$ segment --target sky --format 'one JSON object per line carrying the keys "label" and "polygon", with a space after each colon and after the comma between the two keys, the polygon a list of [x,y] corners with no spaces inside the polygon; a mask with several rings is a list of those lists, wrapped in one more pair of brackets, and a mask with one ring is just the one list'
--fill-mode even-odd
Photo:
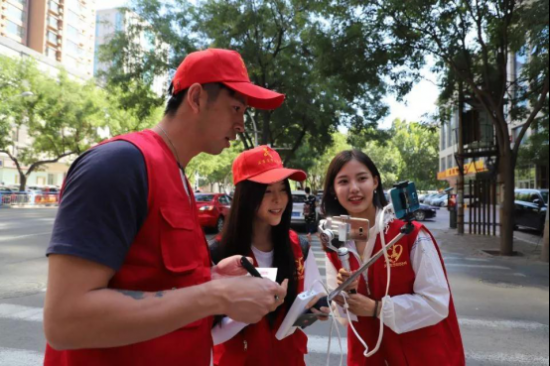
{"label": "sky", "polygon": [[[415,85],[411,92],[407,96],[403,102],[399,102],[391,96],[386,97],[385,102],[390,106],[390,113],[379,125],[380,128],[387,128],[391,127],[391,123],[397,118],[409,121],[417,121],[421,120],[423,115],[435,112],[436,108],[435,104],[439,94],[438,88],[435,84],[436,79],[434,74],[430,73],[427,69],[423,71],[424,80]],[[102,9],[121,7],[127,4],[129,0],[96,0],[97,8]]]}

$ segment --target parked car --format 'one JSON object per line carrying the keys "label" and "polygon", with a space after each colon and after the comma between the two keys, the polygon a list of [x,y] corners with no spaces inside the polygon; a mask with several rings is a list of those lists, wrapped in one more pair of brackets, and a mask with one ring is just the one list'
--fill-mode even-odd
{"label": "parked car", "polygon": [[448,204],[448,200],[449,198],[447,194],[434,198],[430,201],[432,206],[439,207],[446,207]]}
{"label": "parked car", "polygon": [[515,227],[521,226],[537,230],[542,233],[544,230],[546,214],[548,207],[548,190],[526,189],[515,189],[514,223]]}
{"label": "parked car", "polygon": [[445,193],[436,193],[438,194],[433,194],[425,198],[425,199],[423,203],[427,205],[433,205],[433,203],[436,199],[437,200],[446,195]]}
{"label": "parked car", "polygon": [[197,208],[199,212],[199,222],[203,228],[214,229],[218,232],[222,232],[225,222],[225,221],[229,214],[232,200],[229,195],[223,194],[214,194],[202,193],[195,196]]}
{"label": "parked car", "polygon": [[420,193],[418,197],[419,197],[419,201],[420,203],[424,203],[425,199],[431,196],[433,197],[433,196],[438,194],[437,191],[427,191],[423,192],[418,192]]}
{"label": "parked car", "polygon": [[324,192],[323,190],[318,190],[316,193],[316,209],[318,220],[326,219],[325,218],[325,217],[322,210],[322,203]]}
{"label": "parked car", "polygon": [[420,204],[420,209],[414,212],[415,220],[418,221],[424,221],[428,219],[434,218],[437,216],[437,212],[439,208],[434,207],[423,204]]}

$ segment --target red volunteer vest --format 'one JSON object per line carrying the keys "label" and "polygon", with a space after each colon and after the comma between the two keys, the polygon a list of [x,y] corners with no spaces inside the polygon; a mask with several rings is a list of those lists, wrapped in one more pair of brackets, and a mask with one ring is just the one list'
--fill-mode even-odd
{"label": "red volunteer vest", "polygon": [[[131,141],[142,153],[146,163],[148,179],[148,212],[146,220],[132,243],[124,264],[109,283],[109,288],[151,292],[162,291],[202,284],[211,280],[211,263],[209,250],[199,222],[193,194],[187,195],[183,186],[179,168],[173,155],[160,136],[149,130],[113,138],[105,143],[117,140]],[[123,365],[146,366],[158,365],[169,366],[191,365],[196,366],[210,366],[212,343],[211,333],[212,317],[195,322],[164,336],[144,342],[127,346],[103,349],[56,351],[47,345],[44,366],[119,366]]]}
{"label": "red volunteer vest", "polygon": [[[384,330],[384,335],[380,350],[370,358],[363,357],[364,348],[349,326],[348,329],[348,366],[426,366],[465,366],[465,358],[462,340],[453,300],[451,295],[449,316],[437,325],[398,335],[386,326]],[[415,231],[401,239],[392,249],[388,250],[391,264],[391,283],[389,296],[395,296],[414,293],[415,274],[411,262],[410,252],[421,229],[427,231],[422,225],[415,222]],[[373,266],[368,269],[368,287],[363,275],[360,280],[358,292],[375,300],[381,301],[385,294],[387,283],[387,271],[385,258],[381,258]],[[371,351],[377,344],[380,323],[377,319],[365,317],[359,317],[359,322],[354,322],[355,328],[368,345]],[[387,244],[399,234],[404,222],[397,220],[390,224],[385,240]],[[337,270],[343,268],[336,253],[326,253],[330,260]],[[354,256],[350,256],[350,265],[352,270],[359,269],[359,264]],[[375,243],[374,254],[382,249],[380,234]],[[445,272],[445,266],[439,249],[436,245]]]}
{"label": "red volunteer vest", "polygon": [[[307,337],[301,330],[297,330],[294,334],[280,341],[274,337],[284,319],[284,312],[280,312],[273,328],[270,327],[267,316],[258,323],[247,327],[233,338],[225,343],[214,347],[214,362],[216,366],[305,366],[304,356],[307,352]],[[290,236],[299,274],[298,293],[304,292],[304,258],[298,236],[295,232],[291,231]],[[254,257],[255,266],[259,265]]]}

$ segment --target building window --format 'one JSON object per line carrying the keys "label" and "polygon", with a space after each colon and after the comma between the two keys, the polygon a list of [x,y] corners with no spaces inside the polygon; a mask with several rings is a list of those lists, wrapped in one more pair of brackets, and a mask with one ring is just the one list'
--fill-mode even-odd
{"label": "building window", "polygon": [[17,21],[23,23],[24,23],[25,19],[23,10],[14,6],[10,4],[6,4],[7,6],[6,13],[11,20]]}
{"label": "building window", "polygon": [[57,34],[51,31],[48,31],[47,35],[47,39],[49,43],[53,44],[57,44],[58,42],[58,38]]}
{"label": "building window", "polygon": [[55,180],[56,176],[54,174],[50,173],[48,175],[48,186],[49,184],[51,186],[56,185],[56,178]]}
{"label": "building window", "polygon": [[18,37],[21,38],[23,38],[23,34],[24,30],[23,27],[20,26],[8,20],[6,22],[6,27],[7,33]]}
{"label": "building window", "polygon": [[441,158],[441,163],[440,161],[441,168],[440,166],[440,171],[445,171],[446,169],[446,160],[445,158]]}
{"label": "building window", "polygon": [[49,10],[54,12],[57,13],[59,12],[59,5],[55,2],[50,0],[49,3]]}
{"label": "building window", "polygon": [[454,167],[453,156],[451,155],[450,154],[447,158],[447,168],[449,169],[453,167]]}
{"label": "building window", "polygon": [[78,14],[71,10],[70,9],[67,13],[67,19],[70,24],[72,24],[76,25],[80,24],[80,17]]}
{"label": "building window", "polygon": [[443,124],[441,127],[441,150],[445,150],[446,148],[446,136],[445,132],[446,128],[446,124]]}
{"label": "building window", "polygon": [[447,147],[451,147],[453,145],[452,142],[452,133],[453,135],[452,124],[450,120],[447,126]]}
{"label": "building window", "polygon": [[47,53],[48,58],[55,60],[57,60],[57,51],[56,49],[49,46],[48,46],[46,50],[46,55]]}
{"label": "building window", "polygon": [[26,6],[27,2],[26,0],[10,0],[11,3],[14,3],[22,5],[24,7]]}
{"label": "building window", "polygon": [[53,16],[49,16],[48,19],[48,25],[53,28],[58,28],[58,19]]}
{"label": "building window", "polygon": [[66,33],[69,37],[70,38],[75,41],[78,41],[80,36],[80,32],[76,27],[69,25],[68,24],[66,31]]}
{"label": "building window", "polygon": [[67,40],[66,45],[67,52],[74,57],[76,57],[80,56],[81,52],[81,50],[76,42],[69,40]]}

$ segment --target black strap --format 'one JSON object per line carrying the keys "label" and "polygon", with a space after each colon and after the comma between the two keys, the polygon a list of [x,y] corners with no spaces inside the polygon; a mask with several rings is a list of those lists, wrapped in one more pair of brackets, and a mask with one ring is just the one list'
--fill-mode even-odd
{"label": "black strap", "polygon": [[220,257],[222,256],[221,249],[221,242],[216,238],[212,238],[208,243],[212,260],[214,264],[218,264],[223,258]]}
{"label": "black strap", "polygon": [[310,246],[309,242],[306,238],[302,236],[298,236],[299,238],[300,244],[304,259],[304,262],[306,262],[310,251]]}

